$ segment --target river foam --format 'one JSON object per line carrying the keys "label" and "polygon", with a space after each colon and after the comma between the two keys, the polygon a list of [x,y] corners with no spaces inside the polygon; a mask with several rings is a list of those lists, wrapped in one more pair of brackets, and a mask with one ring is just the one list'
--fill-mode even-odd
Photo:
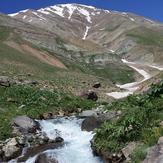
{"label": "river foam", "polygon": [[[43,131],[47,134],[49,138],[54,138],[54,136],[56,132],[56,130],[59,131],[60,135],[64,140],[65,144],[64,146],[56,149],[50,150],[45,151],[44,153],[46,153],[48,157],[55,158],[60,163],[102,163],[103,161],[98,157],[93,155],[90,145],[90,142],[93,137],[93,133],[92,132],[82,131],[81,128],[81,124],[82,120],[80,119],[74,118],[70,117],[72,118],[62,118],[51,120],[47,120],[39,121]],[[25,162],[28,163],[34,163],[36,156],[32,158],[30,158]]]}

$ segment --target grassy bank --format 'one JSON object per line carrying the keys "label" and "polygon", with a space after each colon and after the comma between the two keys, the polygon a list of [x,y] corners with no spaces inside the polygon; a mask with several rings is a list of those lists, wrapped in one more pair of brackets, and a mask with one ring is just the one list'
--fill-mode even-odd
{"label": "grassy bank", "polygon": [[108,121],[103,124],[100,129],[96,130],[96,133],[94,139],[94,143],[96,147],[99,151],[106,151],[111,153],[118,152],[130,142],[139,142],[139,144],[142,144],[142,147],[137,147],[132,155],[132,162],[139,162],[138,160],[143,159],[145,154],[146,148],[153,145],[157,142],[158,138],[163,135],[163,128],[159,125],[163,118],[163,82],[160,83],[152,86],[151,85],[151,89],[147,93],[143,95],[131,96],[121,101],[115,102],[107,107],[108,110],[121,110],[122,114],[119,118],[112,121]]}
{"label": "grassy bank", "polygon": [[38,118],[40,114],[42,114],[46,112],[53,111],[61,110],[70,112],[77,111],[78,108],[87,109],[91,109],[95,104],[94,102],[82,99],[78,97],[76,97],[70,94],[67,94],[56,91],[52,92],[45,90],[41,90],[38,88],[27,86],[14,86],[10,87],[0,87],[0,132],[0,140],[8,138],[11,134],[11,129],[10,125],[11,119],[19,115],[27,115],[33,118]]}

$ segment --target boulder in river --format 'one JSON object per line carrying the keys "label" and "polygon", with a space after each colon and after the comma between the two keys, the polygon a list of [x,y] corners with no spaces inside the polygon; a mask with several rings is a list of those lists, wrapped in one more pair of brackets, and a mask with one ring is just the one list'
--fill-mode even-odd
{"label": "boulder in river", "polygon": [[39,155],[38,156],[35,161],[34,163],[58,163],[58,161],[56,159],[48,157],[45,153],[43,153]]}
{"label": "boulder in river", "polygon": [[81,117],[86,117],[82,123],[81,128],[83,129],[81,130],[92,131],[96,128],[99,128],[102,123],[107,120],[109,120],[118,116],[119,115],[117,111],[111,111],[104,113],[98,114],[100,113],[96,113],[96,111],[91,111],[92,110],[88,111],[84,111],[78,116]]}
{"label": "boulder in river", "polygon": [[100,127],[100,126],[102,122],[100,120],[99,121],[97,117],[91,116],[92,117],[88,117],[83,121],[81,126],[82,130],[91,131],[92,131],[96,128]]}
{"label": "boulder in river", "polygon": [[34,120],[26,116],[19,116],[15,118],[14,118],[11,123],[11,124],[13,128],[13,130],[18,131],[24,134],[29,133],[35,133],[39,128],[39,123],[38,123]]}

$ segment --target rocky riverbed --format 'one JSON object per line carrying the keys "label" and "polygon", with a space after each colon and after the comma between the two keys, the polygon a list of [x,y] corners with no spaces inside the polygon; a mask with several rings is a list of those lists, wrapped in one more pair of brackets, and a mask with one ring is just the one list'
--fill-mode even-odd
{"label": "rocky riverbed", "polygon": [[40,162],[45,154],[44,161],[45,162],[51,159],[50,163],[51,162],[56,162],[71,163],[75,159],[75,163],[89,162],[95,163],[104,162],[98,157],[93,155],[91,147],[91,141],[93,137],[92,131],[97,128],[106,120],[114,118],[120,115],[122,112],[113,111],[105,112],[102,105],[96,109],[92,110],[83,111],[80,113],[69,114],[64,112],[52,113],[46,113],[40,116],[41,120],[33,120],[32,118],[25,116],[19,116],[13,119],[11,123],[12,129],[12,136],[14,137],[8,139],[0,144],[0,161],[5,162],[7,161],[11,163],[18,162],[30,162],[28,163]]}

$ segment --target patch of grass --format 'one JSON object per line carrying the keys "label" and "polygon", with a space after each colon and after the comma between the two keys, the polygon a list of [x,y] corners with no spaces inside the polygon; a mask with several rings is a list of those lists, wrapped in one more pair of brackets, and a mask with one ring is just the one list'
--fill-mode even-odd
{"label": "patch of grass", "polygon": [[147,153],[147,149],[150,147],[148,145],[140,144],[142,145],[138,145],[134,150],[130,156],[132,163],[139,163],[143,160],[145,159]]}
{"label": "patch of grass", "polygon": [[8,38],[11,31],[12,30],[8,27],[0,26],[0,41],[3,41],[7,39]]}
{"label": "patch of grass", "polygon": [[91,70],[93,73],[94,74],[100,77],[106,78],[110,79],[113,83],[121,83],[121,84],[133,82],[135,81],[134,77],[134,73],[133,69],[129,68],[128,66],[118,63],[110,63],[104,66],[91,65],[89,66]]}
{"label": "patch of grass", "polygon": [[66,94],[61,92],[56,91],[52,92],[45,90],[41,90],[38,88],[27,86],[14,86],[10,87],[6,87],[8,88],[0,87],[0,132],[0,140],[5,139],[11,135],[11,133],[10,122],[13,117],[20,115],[27,115],[33,118],[39,118],[39,115],[49,111],[53,111],[62,110],[70,112],[77,111],[78,108],[86,109],[90,109],[94,107],[95,103],[91,101],[85,100],[81,98],[74,96],[70,94]]}

